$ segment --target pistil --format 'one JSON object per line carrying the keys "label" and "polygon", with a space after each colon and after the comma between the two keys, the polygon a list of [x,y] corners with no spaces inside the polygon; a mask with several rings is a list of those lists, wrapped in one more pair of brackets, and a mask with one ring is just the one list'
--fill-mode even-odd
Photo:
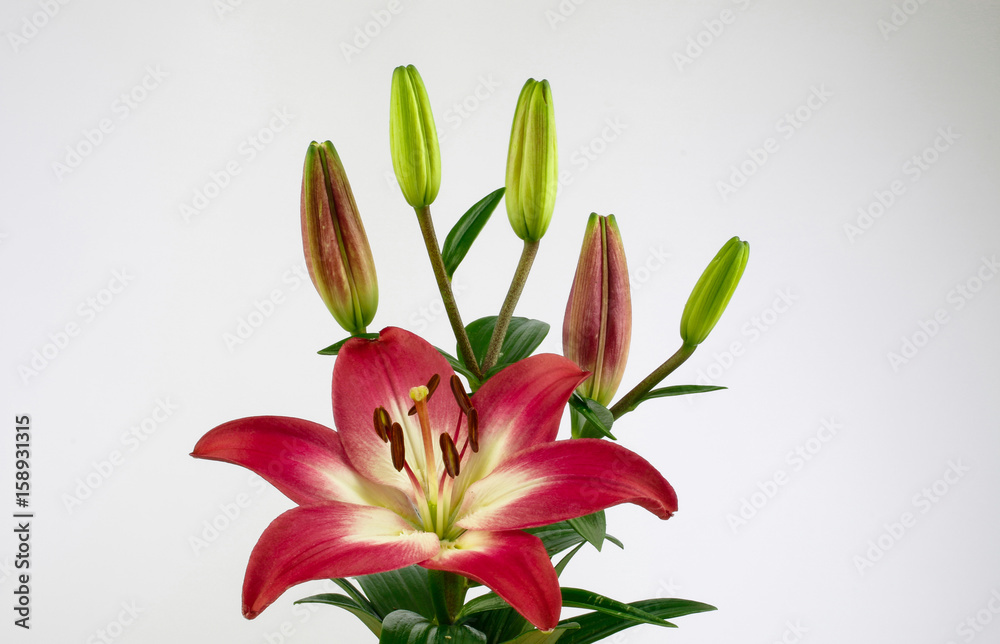
{"label": "pistil", "polygon": [[424,489],[430,495],[429,504],[434,508],[437,504],[437,487],[435,479],[437,470],[427,403],[429,392],[428,387],[421,385],[410,389],[410,397],[414,402],[420,425],[425,458]]}

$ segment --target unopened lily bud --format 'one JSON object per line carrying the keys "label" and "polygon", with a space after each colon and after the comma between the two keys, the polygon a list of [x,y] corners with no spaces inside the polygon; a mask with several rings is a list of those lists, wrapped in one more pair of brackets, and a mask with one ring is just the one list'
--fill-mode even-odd
{"label": "unopened lily bud", "polygon": [[720,318],[725,309],[741,278],[749,257],[749,244],[733,236],[720,250],[705,270],[690,295],[682,315],[680,333],[685,345],[696,346],[705,340]]}
{"label": "unopened lily bud", "polygon": [[596,214],[590,214],[563,324],[563,354],[592,375],[576,389],[580,394],[607,406],[617,390],[623,375],[628,355],[631,333],[631,307],[628,271],[621,237],[613,215],[603,217]]}
{"label": "unopened lily bud", "polygon": [[518,237],[526,241],[538,241],[544,235],[552,217],[556,195],[558,179],[557,150],[554,111],[550,87],[547,80],[537,81],[530,78],[525,84],[519,97],[512,127],[507,163],[505,200],[508,216],[513,229]]}
{"label": "unopened lily bud", "polygon": [[311,279],[324,302],[338,323],[351,334],[363,333],[374,317],[378,302],[378,288],[373,257],[343,165],[332,143],[328,141],[322,144],[312,142],[307,151],[304,167],[301,200],[302,236],[306,263]]}
{"label": "unopened lily bud", "polygon": [[416,68],[409,65],[397,67],[393,73],[391,88],[390,119],[390,143],[394,172],[407,202],[414,208],[422,208],[431,204],[435,199],[439,190],[441,177],[439,143],[430,104],[424,84]]}

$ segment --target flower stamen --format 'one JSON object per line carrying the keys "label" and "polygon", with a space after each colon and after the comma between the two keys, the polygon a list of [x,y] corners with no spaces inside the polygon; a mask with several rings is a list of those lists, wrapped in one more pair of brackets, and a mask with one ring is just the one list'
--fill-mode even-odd
{"label": "flower stamen", "polygon": [[399,423],[394,422],[391,426],[390,432],[391,456],[393,465],[397,472],[402,471],[405,464],[405,446],[402,429]]}
{"label": "flower stamen", "polygon": [[440,435],[440,445],[445,469],[448,475],[452,478],[458,477],[460,470],[460,460],[458,452],[450,434],[445,432]]}
{"label": "flower stamen", "polygon": [[425,490],[433,496],[430,500],[431,505],[437,505],[437,486],[431,486],[436,474],[436,460],[434,454],[431,429],[427,402],[429,387],[421,385],[410,389],[410,396],[415,404],[416,413],[418,417],[424,446],[425,465],[424,470]]}
{"label": "flower stamen", "polygon": [[378,436],[386,443],[390,440],[389,432],[391,429],[391,420],[386,409],[380,406],[375,409],[373,415],[373,421],[375,430]]}

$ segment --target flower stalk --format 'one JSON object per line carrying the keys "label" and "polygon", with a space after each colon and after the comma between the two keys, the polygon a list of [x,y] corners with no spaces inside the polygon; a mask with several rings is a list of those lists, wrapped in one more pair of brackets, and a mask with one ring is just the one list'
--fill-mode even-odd
{"label": "flower stalk", "polygon": [[481,380],[483,372],[479,368],[453,293],[450,280],[448,279],[432,219],[429,206],[415,209],[425,245],[435,278],[445,309],[459,348],[459,357],[476,378]]}
{"label": "flower stalk", "polygon": [[522,292],[539,246],[539,241],[525,240],[519,261],[506,297],[502,306],[486,353],[483,360],[482,373],[487,373],[497,363],[510,321]]}
{"label": "flower stalk", "polygon": [[687,360],[693,353],[698,345],[690,345],[685,343],[671,356],[638,384],[609,409],[615,419],[632,410],[644,396],[650,392],[654,387]]}

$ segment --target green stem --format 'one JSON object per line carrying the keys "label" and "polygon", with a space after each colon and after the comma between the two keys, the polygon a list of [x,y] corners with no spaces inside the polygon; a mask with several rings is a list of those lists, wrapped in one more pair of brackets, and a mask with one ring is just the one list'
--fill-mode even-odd
{"label": "green stem", "polygon": [[632,410],[639,401],[661,381],[687,360],[693,353],[698,345],[683,344],[680,348],[662,364],[652,372],[609,409],[615,419]]}
{"label": "green stem", "polygon": [[481,380],[482,374],[476,361],[472,347],[461,318],[455,298],[445,268],[431,217],[429,205],[415,210],[431,264],[446,311],[458,344],[459,352],[459,357],[476,377]]}
{"label": "green stem", "polygon": [[465,578],[455,573],[437,570],[428,570],[432,598],[438,622],[442,624],[453,624],[458,615],[463,607],[468,585]]}
{"label": "green stem", "polygon": [[507,330],[515,308],[522,292],[539,246],[539,241],[525,241],[520,259],[505,300],[500,311],[488,348],[483,360],[482,370],[485,375],[497,362]]}

